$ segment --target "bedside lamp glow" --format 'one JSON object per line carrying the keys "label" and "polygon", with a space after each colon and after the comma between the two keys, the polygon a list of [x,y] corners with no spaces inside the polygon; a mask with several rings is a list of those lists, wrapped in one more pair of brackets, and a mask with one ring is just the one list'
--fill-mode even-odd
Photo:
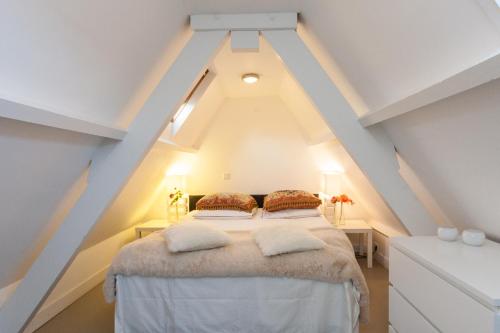
{"label": "bedside lamp glow", "polygon": [[191,169],[191,165],[187,163],[179,163],[181,162],[173,164],[165,173],[166,178],[167,177],[174,176],[185,176],[189,173]]}
{"label": "bedside lamp glow", "polygon": [[342,183],[342,176],[341,178],[342,173],[335,173],[329,172],[331,173],[323,173],[323,187],[322,192],[329,197],[333,196],[334,195],[338,195],[342,190],[341,181]]}

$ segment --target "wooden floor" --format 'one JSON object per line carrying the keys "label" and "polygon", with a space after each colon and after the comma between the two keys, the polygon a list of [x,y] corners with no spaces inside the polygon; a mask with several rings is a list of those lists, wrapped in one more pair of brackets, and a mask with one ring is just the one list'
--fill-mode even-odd
{"label": "wooden floor", "polygon": [[[99,285],[67,308],[36,331],[36,333],[108,333],[113,332],[114,306],[104,302],[102,291],[102,285]],[[370,291],[370,323],[367,325],[361,325],[360,333],[388,333],[388,272],[384,267],[375,262],[373,269],[367,269],[365,260],[360,258],[360,263],[368,283]]]}
{"label": "wooden floor", "polygon": [[374,261],[373,268],[369,270],[366,266],[366,260],[362,258],[359,262],[368,284],[370,292],[370,321],[368,325],[360,325],[360,333],[388,333],[388,271],[381,265],[379,263]]}

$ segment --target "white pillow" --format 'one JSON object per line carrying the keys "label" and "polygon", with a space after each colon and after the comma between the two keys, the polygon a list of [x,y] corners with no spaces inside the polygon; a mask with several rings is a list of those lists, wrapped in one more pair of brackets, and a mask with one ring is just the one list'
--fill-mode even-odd
{"label": "white pillow", "polygon": [[265,219],[291,219],[295,218],[316,217],[321,216],[321,212],[320,212],[319,208],[315,208],[311,209],[288,209],[277,211],[271,212],[264,210],[262,216]]}
{"label": "white pillow", "polygon": [[254,238],[257,244],[265,256],[270,256],[287,253],[321,249],[326,245],[324,241],[316,237],[304,227],[293,225],[280,225],[278,226],[269,226],[259,228],[253,232]]}
{"label": "white pillow", "polygon": [[256,213],[258,209],[255,208],[250,212],[234,210],[197,210],[192,213],[192,216],[197,219],[217,219],[221,218],[236,219],[251,219]]}
{"label": "white pillow", "polygon": [[170,252],[181,252],[201,250],[216,248],[228,245],[231,241],[230,236],[225,232],[203,222],[186,222],[170,227],[163,232],[163,235],[167,242],[168,248]]}

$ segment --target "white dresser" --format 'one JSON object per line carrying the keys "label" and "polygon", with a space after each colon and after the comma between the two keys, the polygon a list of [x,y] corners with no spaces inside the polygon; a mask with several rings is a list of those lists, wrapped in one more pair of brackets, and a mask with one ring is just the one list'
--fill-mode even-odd
{"label": "white dresser", "polygon": [[500,333],[500,244],[488,241],[481,247],[470,247],[459,241],[453,242],[440,241],[437,237],[398,237],[391,239],[389,281],[389,310],[390,332],[405,333],[441,332],[448,333],[484,333],[491,332]]}

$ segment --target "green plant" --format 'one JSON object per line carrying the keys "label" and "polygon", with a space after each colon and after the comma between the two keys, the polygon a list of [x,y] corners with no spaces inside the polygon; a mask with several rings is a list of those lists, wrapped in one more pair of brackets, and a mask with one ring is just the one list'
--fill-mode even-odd
{"label": "green plant", "polygon": [[173,188],[174,192],[170,193],[169,196],[170,200],[170,204],[168,205],[172,206],[176,204],[179,200],[180,199],[182,198],[184,194],[182,190],[175,187]]}

